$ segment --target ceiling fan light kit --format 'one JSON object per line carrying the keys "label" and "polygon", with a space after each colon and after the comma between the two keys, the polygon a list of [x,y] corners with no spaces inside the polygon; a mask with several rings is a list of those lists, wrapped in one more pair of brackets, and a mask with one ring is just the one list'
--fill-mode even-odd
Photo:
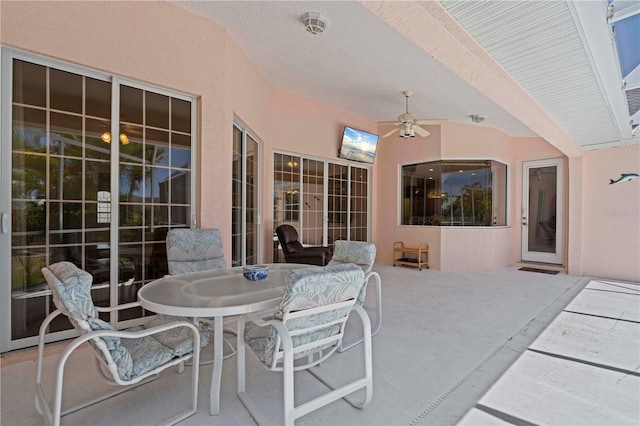
{"label": "ceiling fan light kit", "polygon": [[306,29],[310,34],[316,35],[324,33],[330,21],[327,18],[316,12],[308,12],[303,15],[302,19]]}
{"label": "ceiling fan light kit", "polygon": [[384,138],[390,136],[395,132],[399,132],[399,137],[404,138],[414,138],[416,133],[422,137],[427,137],[431,133],[419,126],[422,125],[438,125],[445,124],[449,121],[440,119],[436,120],[429,119],[416,120],[416,115],[409,112],[409,98],[412,94],[411,90],[402,92],[406,99],[406,112],[398,116],[398,121],[393,123],[381,123],[384,124],[395,124],[395,128],[382,136]]}

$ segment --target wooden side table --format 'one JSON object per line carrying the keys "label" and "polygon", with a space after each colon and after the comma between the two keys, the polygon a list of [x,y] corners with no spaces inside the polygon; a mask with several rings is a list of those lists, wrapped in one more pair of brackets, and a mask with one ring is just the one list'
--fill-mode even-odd
{"label": "wooden side table", "polygon": [[[422,243],[417,247],[406,247],[402,241],[398,241],[393,243],[393,266],[401,265],[417,267],[420,271],[424,265],[429,270],[429,263],[428,256],[429,250],[427,244]],[[407,257],[408,255],[412,257]]]}

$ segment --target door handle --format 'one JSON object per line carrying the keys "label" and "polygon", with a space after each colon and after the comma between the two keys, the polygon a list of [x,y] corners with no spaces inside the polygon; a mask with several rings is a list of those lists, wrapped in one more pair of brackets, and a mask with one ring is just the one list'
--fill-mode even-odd
{"label": "door handle", "polygon": [[5,234],[9,232],[9,220],[8,213],[4,212],[1,215],[1,226],[0,224],[1,229],[1,233],[5,233]]}

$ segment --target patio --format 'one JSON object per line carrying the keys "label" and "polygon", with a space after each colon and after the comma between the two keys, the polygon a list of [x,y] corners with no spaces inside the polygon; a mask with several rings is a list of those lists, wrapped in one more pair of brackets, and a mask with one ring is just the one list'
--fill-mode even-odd
{"label": "patio", "polygon": [[[553,275],[521,271],[514,267],[491,273],[444,272],[377,264],[375,269],[383,279],[383,329],[373,340],[374,360],[374,394],[372,403],[363,410],[356,410],[341,400],[299,419],[298,424],[343,424],[382,425],[455,424],[462,420],[467,424],[488,423],[492,418],[479,416],[477,403],[500,391],[502,380],[483,396],[519,356],[578,294],[584,293],[591,279],[563,274]],[[168,412],[179,410],[188,400],[175,391],[188,388],[189,375],[170,370],[154,382],[64,418],[63,424],[154,424]],[[42,419],[34,407],[35,349],[6,354],[2,358],[2,424],[21,425],[42,425]],[[230,358],[223,366],[221,414],[215,418],[208,415],[208,399],[210,366],[202,366],[198,413],[181,424],[188,425],[213,424],[254,424],[235,394],[235,358]],[[281,424],[281,375],[264,371],[249,357],[249,390],[273,424]],[[616,407],[626,407],[627,412],[619,412],[615,424],[636,424],[640,408],[638,394],[638,375],[622,374],[620,381],[602,380],[590,395],[597,397],[603,393],[614,395],[628,389],[632,391]],[[65,401],[77,401],[104,390],[90,375],[67,377]],[[333,357],[323,367],[326,376],[336,380],[349,375],[361,347]],[[559,418],[524,420],[543,423],[584,423],[590,413],[575,403]],[[298,396],[303,399],[321,385],[304,371],[297,376]],[[627,295],[632,314],[637,316],[637,284],[627,284],[621,291]],[[638,336],[621,351],[632,360],[638,356]],[[81,364],[92,362],[89,351],[83,351],[72,361]],[[48,349],[48,355],[59,353],[64,344],[53,344]],[[593,409],[608,402],[595,399],[587,402]],[[637,335],[637,318],[625,324]],[[601,300],[598,306],[605,310],[612,308]],[[89,366],[89,374],[95,374],[93,366]],[[202,357],[210,356],[206,347]],[[541,411],[531,405],[531,412]],[[598,296],[606,290],[596,289]],[[49,356],[49,365],[56,357]]]}

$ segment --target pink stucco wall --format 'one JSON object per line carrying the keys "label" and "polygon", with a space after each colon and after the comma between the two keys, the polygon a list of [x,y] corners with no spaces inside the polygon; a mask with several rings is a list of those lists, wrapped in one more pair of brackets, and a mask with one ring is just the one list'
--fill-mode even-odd
{"label": "pink stucco wall", "polygon": [[640,179],[610,185],[610,179],[618,180],[621,173],[640,173],[640,145],[589,151],[584,156],[583,172],[584,176],[582,217],[583,221],[582,246],[583,256],[583,274],[591,276],[640,281]]}

